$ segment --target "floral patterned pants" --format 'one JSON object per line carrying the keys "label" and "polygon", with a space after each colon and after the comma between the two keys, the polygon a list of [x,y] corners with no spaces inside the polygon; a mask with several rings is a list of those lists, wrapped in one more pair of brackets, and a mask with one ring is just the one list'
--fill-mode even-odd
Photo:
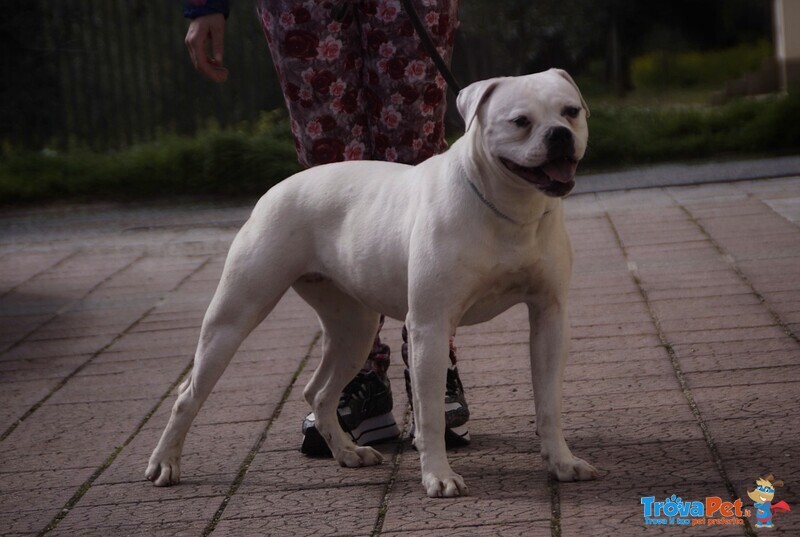
{"label": "floral patterned pants", "polygon": [[[371,159],[416,164],[445,150],[444,121],[446,102],[446,84],[426,52],[399,0],[258,0],[258,13],[267,38],[289,112],[299,162],[306,167],[345,160]],[[458,0],[413,0],[414,5],[442,57],[449,63],[451,57],[454,32],[458,24]]]}

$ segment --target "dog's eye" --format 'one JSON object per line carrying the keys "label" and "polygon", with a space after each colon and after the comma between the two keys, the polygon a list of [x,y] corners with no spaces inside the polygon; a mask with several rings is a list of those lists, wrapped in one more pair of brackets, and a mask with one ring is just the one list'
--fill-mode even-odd
{"label": "dog's eye", "polygon": [[573,106],[567,106],[563,108],[562,113],[563,116],[573,119],[577,118],[581,110],[581,108]]}
{"label": "dog's eye", "polygon": [[525,116],[520,116],[512,120],[512,121],[517,127],[522,128],[526,128],[530,126],[531,124],[530,120]]}

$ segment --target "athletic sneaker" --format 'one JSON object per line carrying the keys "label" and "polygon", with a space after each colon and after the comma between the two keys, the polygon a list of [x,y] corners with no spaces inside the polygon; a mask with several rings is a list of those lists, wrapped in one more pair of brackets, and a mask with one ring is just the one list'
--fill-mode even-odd
{"label": "athletic sneaker", "polygon": [[[393,403],[390,382],[388,376],[381,377],[374,371],[361,371],[345,388],[340,397],[337,411],[340,423],[344,431],[348,433],[357,445],[364,446],[398,438],[400,431],[392,413]],[[311,412],[303,421],[302,430],[304,436],[300,452],[312,456],[332,456],[329,448],[316,427],[315,415]]]}

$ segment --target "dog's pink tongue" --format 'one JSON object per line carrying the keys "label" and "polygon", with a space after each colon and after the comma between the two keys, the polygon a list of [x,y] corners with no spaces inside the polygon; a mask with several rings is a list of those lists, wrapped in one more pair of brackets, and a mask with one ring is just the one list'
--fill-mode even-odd
{"label": "dog's pink tongue", "polygon": [[564,158],[551,161],[541,166],[542,171],[549,176],[552,180],[563,183],[568,183],[573,180],[577,169],[577,163]]}

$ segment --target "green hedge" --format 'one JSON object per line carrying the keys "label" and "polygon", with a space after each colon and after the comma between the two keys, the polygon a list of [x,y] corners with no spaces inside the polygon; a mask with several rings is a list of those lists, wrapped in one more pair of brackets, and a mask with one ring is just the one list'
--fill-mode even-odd
{"label": "green hedge", "polygon": [[254,129],[223,131],[213,128],[194,138],[163,136],[156,142],[137,145],[121,152],[99,153],[78,149],[61,154],[48,151],[38,153],[22,152],[6,147],[0,160],[0,204],[46,201],[91,199],[142,199],[158,197],[195,196],[249,196],[261,194],[278,182],[301,169],[297,161],[293,143],[284,122],[277,123],[269,116]]}
{"label": "green hedge", "polygon": [[615,106],[593,108],[590,120],[590,143],[582,168],[611,168],[675,160],[728,157],[743,158],[755,156],[800,153],[800,93],[782,97],[772,97],[760,100],[745,100],[718,107],[683,107],[655,108]]}
{"label": "green hedge", "polygon": [[728,49],[701,52],[697,51],[674,53],[659,51],[634,58],[631,63],[631,78],[636,90],[657,90],[681,88],[712,88],[719,87],[727,81],[738,79],[745,74],[759,70],[765,61],[773,55],[771,43],[763,41],[753,44],[744,44]]}
{"label": "green hedge", "polygon": [[[281,180],[300,170],[286,121],[269,114],[257,127],[232,131],[209,130],[195,138],[164,136],[158,141],[107,154],[76,150],[60,154],[50,152],[28,153],[5,147],[0,158],[0,204],[26,203],[47,201],[122,200],[193,196],[258,196]],[[800,152],[800,93],[782,97],[741,101],[718,107],[698,106],[645,107],[600,105],[592,107],[589,148],[581,168],[582,172],[667,161],[726,157],[739,158]]]}

